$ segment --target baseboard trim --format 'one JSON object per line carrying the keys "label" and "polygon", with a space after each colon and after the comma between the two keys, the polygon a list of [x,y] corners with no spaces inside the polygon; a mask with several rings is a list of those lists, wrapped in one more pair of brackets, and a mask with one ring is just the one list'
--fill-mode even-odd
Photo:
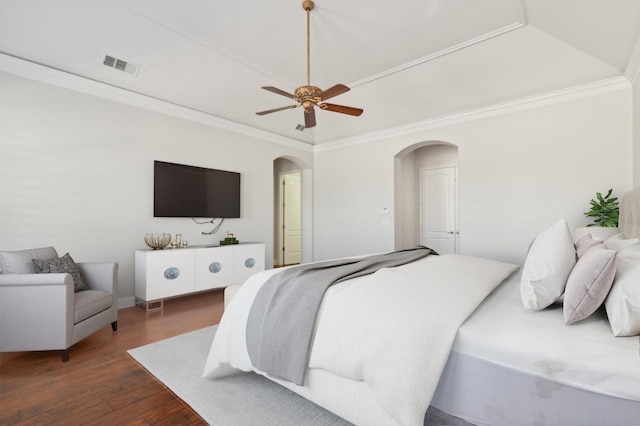
{"label": "baseboard trim", "polygon": [[135,298],[136,297],[132,296],[131,297],[121,298],[118,299],[118,309],[133,307],[135,306]]}

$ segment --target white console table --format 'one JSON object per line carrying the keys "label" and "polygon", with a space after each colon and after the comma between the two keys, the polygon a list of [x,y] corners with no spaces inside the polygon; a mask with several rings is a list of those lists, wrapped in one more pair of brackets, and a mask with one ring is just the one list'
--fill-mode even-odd
{"label": "white console table", "polygon": [[232,245],[214,246],[198,246],[176,249],[152,250],[135,250],[135,290],[136,304],[148,312],[163,309],[165,299],[202,291],[226,287],[230,285],[243,282],[254,273],[265,270],[265,243],[241,243]]}

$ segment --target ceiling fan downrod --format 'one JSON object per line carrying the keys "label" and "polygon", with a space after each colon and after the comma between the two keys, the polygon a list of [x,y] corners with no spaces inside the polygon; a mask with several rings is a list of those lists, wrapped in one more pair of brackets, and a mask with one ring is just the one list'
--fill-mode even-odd
{"label": "ceiling fan downrod", "polygon": [[307,86],[310,86],[310,12],[314,7],[314,2],[310,0],[305,0],[302,4],[303,9],[306,11],[307,19],[307,65]]}

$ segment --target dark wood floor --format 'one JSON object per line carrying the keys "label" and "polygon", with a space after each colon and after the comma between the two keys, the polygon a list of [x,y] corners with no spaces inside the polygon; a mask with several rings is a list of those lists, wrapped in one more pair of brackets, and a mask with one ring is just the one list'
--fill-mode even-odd
{"label": "dark wood floor", "polygon": [[71,347],[68,363],[62,363],[59,352],[0,353],[0,425],[60,424],[65,425],[93,424],[106,425],[202,425],[206,424],[194,411],[126,354],[129,349],[218,323],[223,311],[223,290],[217,290],[165,301],[164,314],[154,313],[147,315],[140,309],[135,307],[119,310],[118,332],[112,332],[108,326]]}

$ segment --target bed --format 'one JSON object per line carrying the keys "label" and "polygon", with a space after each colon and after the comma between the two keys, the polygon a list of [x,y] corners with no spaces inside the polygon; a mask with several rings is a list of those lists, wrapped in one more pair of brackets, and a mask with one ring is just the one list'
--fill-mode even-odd
{"label": "bed", "polygon": [[320,306],[309,363],[303,386],[272,377],[253,366],[247,352],[246,326],[252,302],[260,287],[279,270],[265,271],[252,277],[242,286],[226,309],[207,359],[204,375],[214,379],[237,370],[252,371],[262,374],[357,425],[422,425],[428,405],[477,425],[640,425],[640,343],[637,337],[614,337],[602,308],[574,325],[565,325],[561,300],[534,311],[523,309],[522,276],[527,270],[518,271],[518,266],[470,256],[432,256],[395,268],[386,269],[329,287]]}
{"label": "bed", "polygon": [[477,425],[558,425],[571,426],[640,425],[640,341],[638,336],[615,337],[612,333],[603,308],[585,320],[570,326],[564,325],[562,304],[557,303],[542,311],[532,312],[523,310],[519,289],[521,272],[508,279],[490,295],[460,328],[431,404],[438,409]]}

